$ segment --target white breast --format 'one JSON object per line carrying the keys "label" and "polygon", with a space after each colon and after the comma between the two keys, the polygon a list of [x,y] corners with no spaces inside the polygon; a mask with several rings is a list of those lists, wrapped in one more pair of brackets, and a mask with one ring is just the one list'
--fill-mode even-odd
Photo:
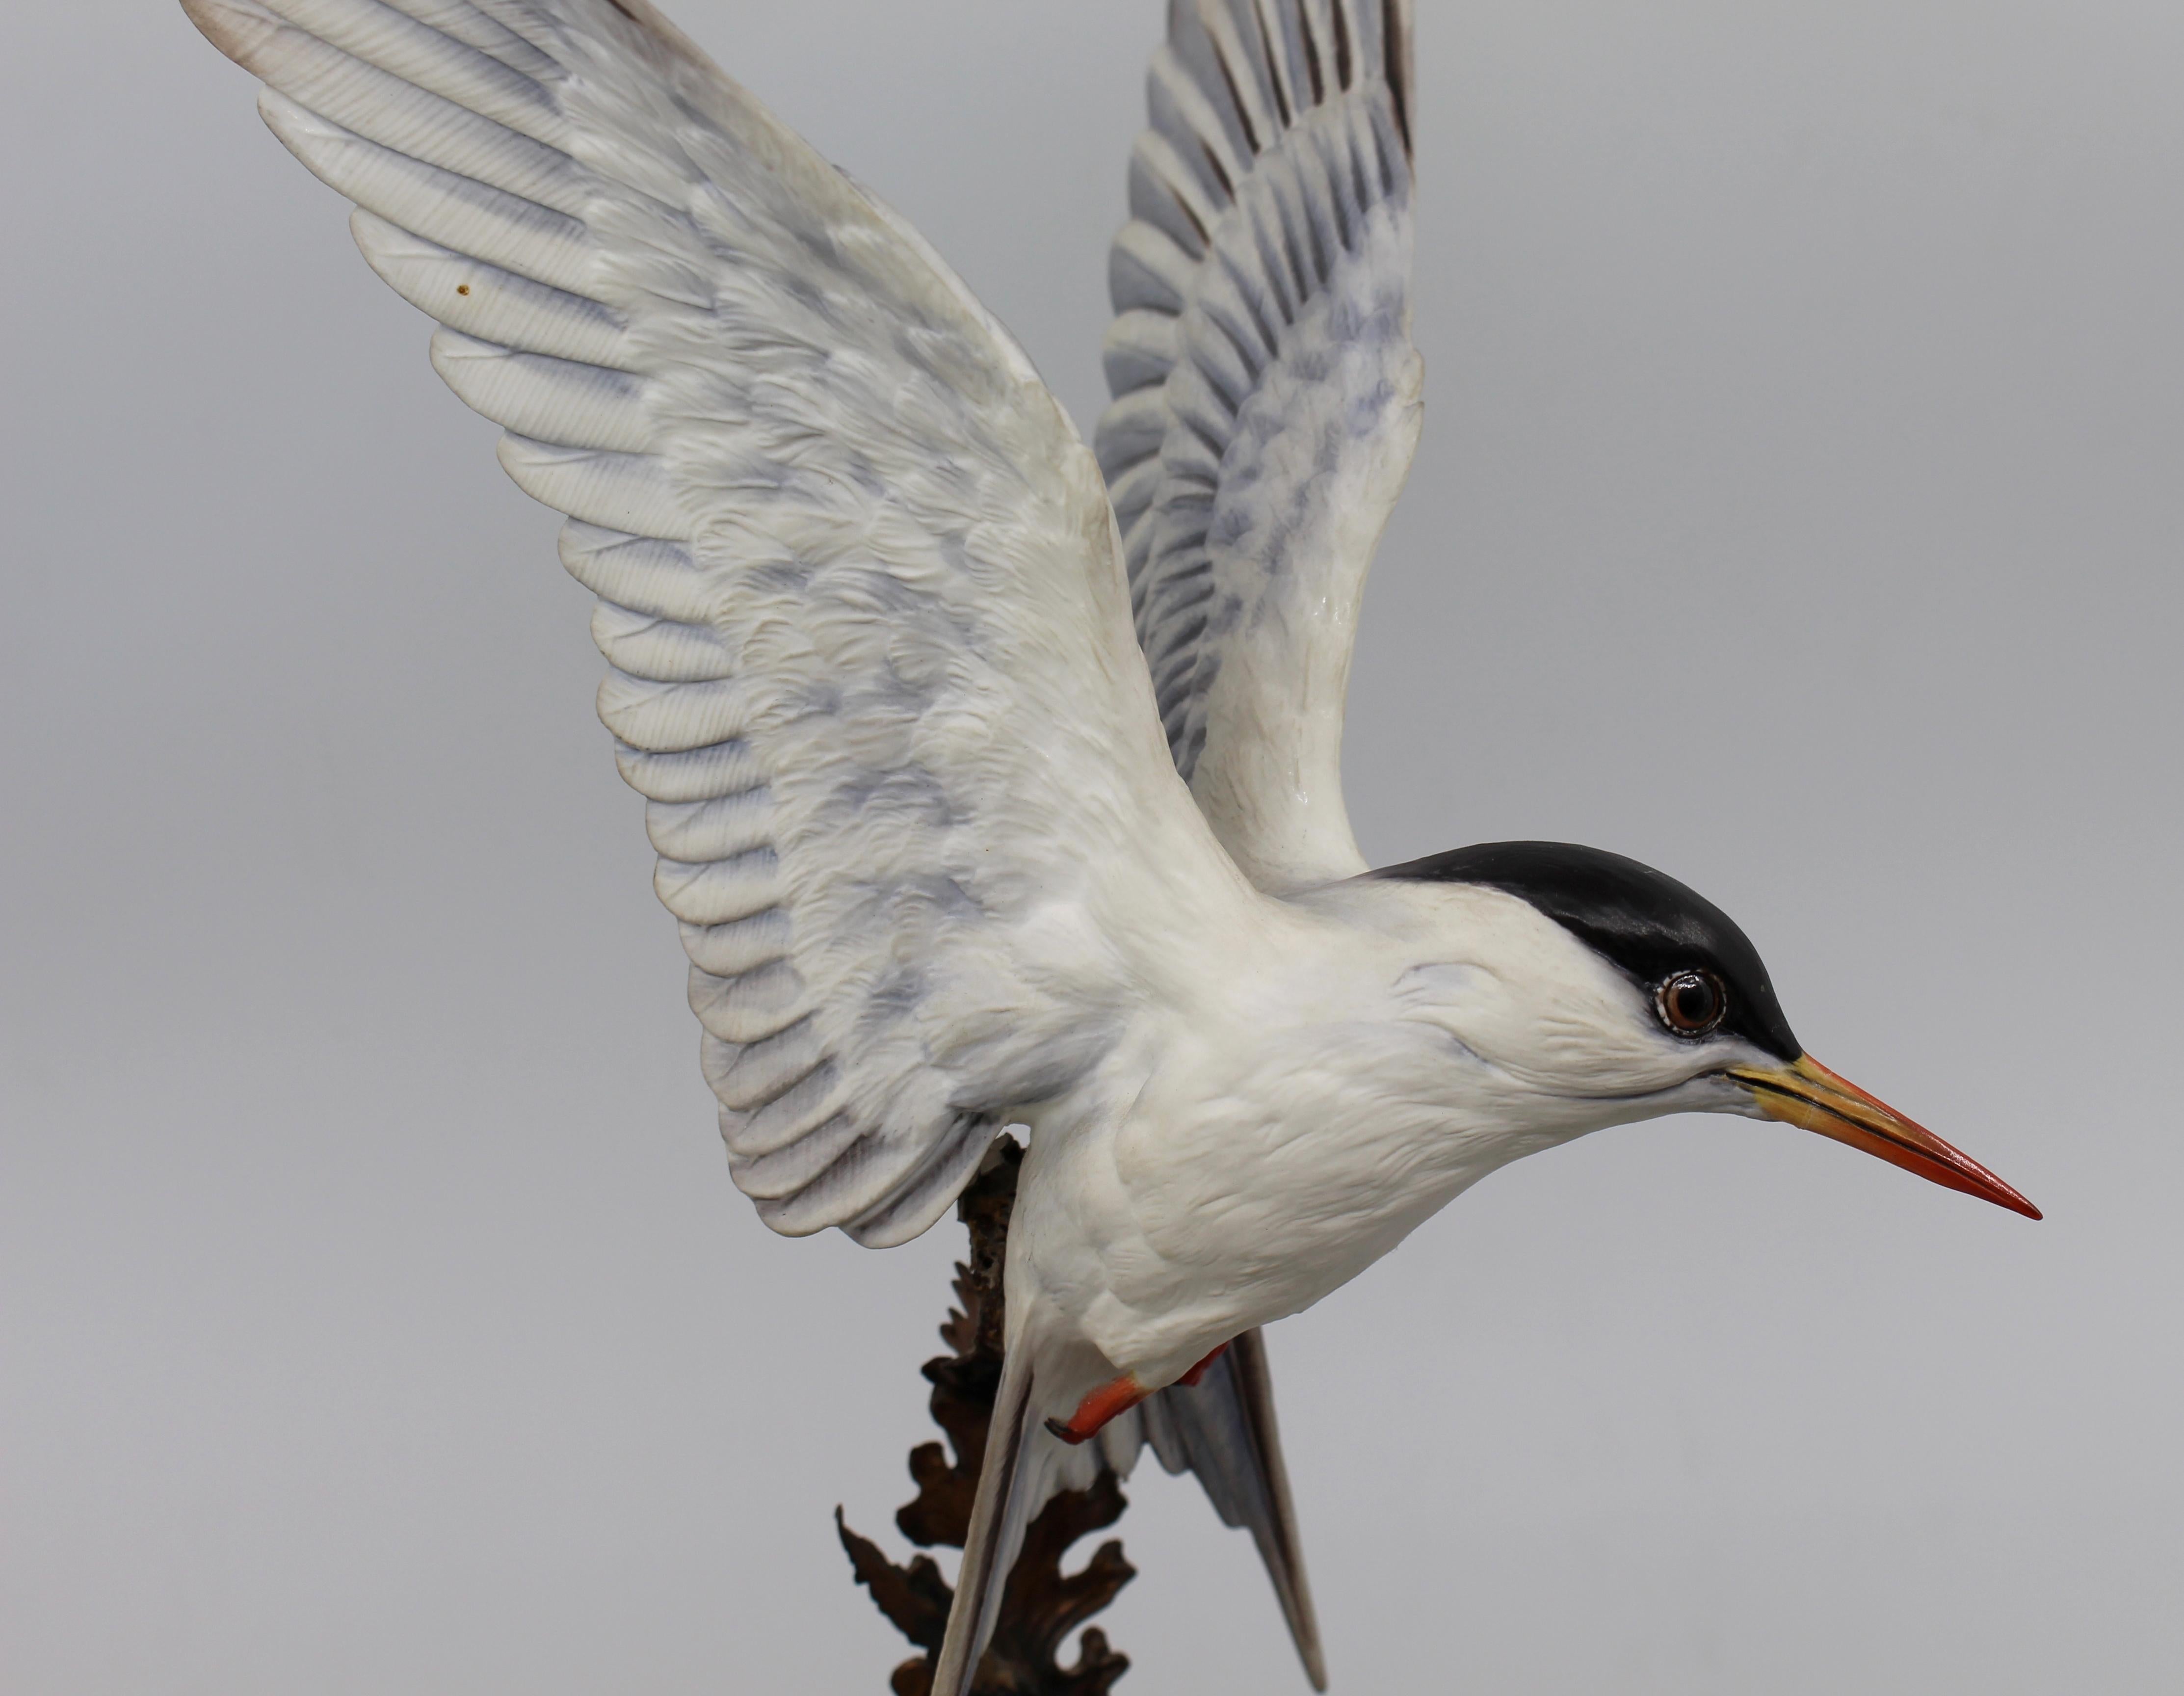
{"label": "white breast", "polygon": [[[1017,1217],[1028,1299],[1151,1385],[1168,1381],[1232,1336],[1310,1306],[1361,1272],[1463,1190],[1507,1161],[1596,1128],[1613,1116],[1591,1102],[1544,1103],[1536,1087],[1468,1047],[1439,1013],[1413,1005],[1421,959],[1453,958],[1495,932],[1477,900],[1365,891],[1334,912],[1295,907],[1245,950],[1209,967],[1207,990],[1189,1020],[1136,1032],[1095,1083],[1039,1119]],[[1381,899],[1401,903],[1401,923],[1361,927],[1349,907]],[[1480,1003],[1490,1011],[1490,973]]]}

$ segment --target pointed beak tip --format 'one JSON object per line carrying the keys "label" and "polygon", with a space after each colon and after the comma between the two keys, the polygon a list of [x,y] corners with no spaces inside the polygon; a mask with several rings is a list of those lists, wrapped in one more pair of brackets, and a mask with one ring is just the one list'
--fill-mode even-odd
{"label": "pointed beak tip", "polygon": [[1786,1068],[1733,1071],[1730,1075],[1748,1088],[1764,1114],[1846,1143],[1942,1186],[1961,1191],[2038,1222],[2045,1216],[2035,1204],[1981,1164],[1806,1054]]}

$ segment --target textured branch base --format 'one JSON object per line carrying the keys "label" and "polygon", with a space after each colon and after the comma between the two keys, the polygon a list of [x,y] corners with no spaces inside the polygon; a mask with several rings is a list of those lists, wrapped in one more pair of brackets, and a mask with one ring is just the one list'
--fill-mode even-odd
{"label": "textured branch base", "polygon": [[[954,1451],[932,1442],[912,1451],[908,1466],[919,1493],[895,1517],[902,1534],[921,1548],[963,1547],[1002,1363],[1005,1247],[1022,1150],[1005,1138],[960,1200],[958,1213],[970,1231],[969,1260],[957,1268],[956,1302],[939,1334],[954,1353],[929,1361],[922,1370],[933,1386],[929,1409]],[[1104,1473],[1093,1490],[1059,1494],[1034,1519],[1005,1587],[995,1632],[973,1682],[972,1696],[1105,1696],[1130,1665],[1096,1628],[1084,1630],[1074,1665],[1061,1666],[1056,1656],[1070,1633],[1107,1606],[1135,1575],[1116,1539],[1103,1543],[1082,1570],[1065,1575],[1061,1561],[1082,1537],[1114,1524],[1128,1506],[1113,1475]],[[933,1558],[921,1554],[901,1567],[845,1525],[838,1508],[837,1529],[860,1582],[882,1611],[923,1654],[899,1665],[890,1678],[894,1696],[928,1696],[954,1593]]]}

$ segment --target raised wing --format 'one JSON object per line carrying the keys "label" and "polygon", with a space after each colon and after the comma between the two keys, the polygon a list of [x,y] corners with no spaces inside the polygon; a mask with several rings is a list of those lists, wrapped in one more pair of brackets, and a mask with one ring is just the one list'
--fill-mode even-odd
{"label": "raised wing", "polygon": [[923,243],[710,65],[644,0],[184,0],[201,30],[269,85],[260,106],[273,131],[314,172],[358,204],[354,232],[373,268],[440,324],[433,363],[464,401],[507,427],[499,457],[526,492],[567,514],[564,562],[600,599],[593,630],[610,667],[599,700],[627,779],[646,796],[660,897],[682,922],[705,1056],[736,1180],[775,1230],[800,1234],[837,1225],[872,1246],[906,1241],[940,1215],[1011,1113],[1063,1090],[1105,1051],[1143,984],[1117,935],[1187,936],[1226,900],[1251,900],[1171,770],[1133,636],[1115,531],[1095,463],[1018,350]]}
{"label": "raised wing", "polygon": [[1129,173],[1132,217],[1112,248],[1110,284],[1117,315],[1105,347],[1112,402],[1096,440],[1124,536],[1136,622],[1175,761],[1224,845],[1260,888],[1293,890],[1364,871],[1341,799],[1340,758],[1343,707],[1363,580],[1418,442],[1423,368],[1411,341],[1411,0],[1171,0],[1168,38],[1150,66],[1149,128],[1138,138]]}

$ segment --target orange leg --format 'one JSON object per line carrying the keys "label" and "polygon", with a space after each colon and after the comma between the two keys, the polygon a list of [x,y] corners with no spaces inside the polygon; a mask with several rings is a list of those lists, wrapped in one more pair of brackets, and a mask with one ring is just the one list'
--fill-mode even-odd
{"label": "orange leg", "polygon": [[[1050,1418],[1045,1422],[1048,1431],[1067,1444],[1079,1445],[1096,1435],[1108,1422],[1141,1403],[1150,1393],[1132,1373],[1127,1373],[1086,1395],[1067,1423]],[[1190,1369],[1178,1381],[1188,1386],[1197,1386],[1208,1370],[1229,1346],[1225,1342]]]}
{"label": "orange leg", "polygon": [[1050,1418],[1045,1422],[1047,1430],[1064,1442],[1074,1446],[1089,1440],[1108,1422],[1139,1403],[1150,1392],[1132,1373],[1127,1373],[1085,1396],[1068,1423]]}

